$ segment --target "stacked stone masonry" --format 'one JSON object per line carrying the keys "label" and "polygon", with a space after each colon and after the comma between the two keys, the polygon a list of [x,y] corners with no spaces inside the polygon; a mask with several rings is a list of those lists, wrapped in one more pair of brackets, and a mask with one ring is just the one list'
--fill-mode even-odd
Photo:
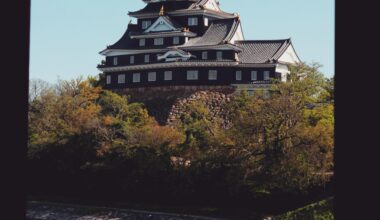
{"label": "stacked stone masonry", "polygon": [[175,127],[179,126],[181,122],[181,117],[186,111],[186,106],[191,103],[200,101],[205,104],[213,118],[221,120],[224,126],[228,126],[228,121],[227,116],[228,114],[226,106],[233,98],[235,91],[233,87],[229,86],[194,86],[190,87],[186,86],[183,87],[178,86],[174,87],[160,87],[148,88],[130,89],[118,90],[117,93],[129,96],[130,102],[141,102],[147,107],[149,114],[156,118],[160,125],[167,125]]}

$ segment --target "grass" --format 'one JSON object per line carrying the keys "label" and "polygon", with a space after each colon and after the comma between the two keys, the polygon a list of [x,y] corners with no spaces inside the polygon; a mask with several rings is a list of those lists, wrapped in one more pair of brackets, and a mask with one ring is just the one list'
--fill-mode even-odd
{"label": "grass", "polygon": [[288,212],[284,214],[273,218],[273,220],[332,220],[334,219],[333,210],[333,198],[328,198],[330,199],[323,200],[319,202],[315,203],[293,211]]}

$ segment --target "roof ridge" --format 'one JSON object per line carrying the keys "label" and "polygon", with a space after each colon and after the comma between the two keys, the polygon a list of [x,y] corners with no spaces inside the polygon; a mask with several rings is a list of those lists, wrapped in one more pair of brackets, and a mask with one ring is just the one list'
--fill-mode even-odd
{"label": "roof ridge", "polygon": [[247,43],[262,42],[284,42],[288,41],[291,42],[290,39],[291,38],[286,38],[288,39],[281,39],[265,40],[238,40],[234,42],[237,43]]}

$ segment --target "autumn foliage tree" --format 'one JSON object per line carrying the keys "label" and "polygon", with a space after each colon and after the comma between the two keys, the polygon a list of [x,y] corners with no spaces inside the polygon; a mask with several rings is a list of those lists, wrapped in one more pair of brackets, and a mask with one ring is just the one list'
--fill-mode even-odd
{"label": "autumn foliage tree", "polygon": [[195,197],[200,196],[204,198],[237,198],[241,196],[268,195],[279,193],[294,193],[305,192],[310,188],[323,185],[329,181],[333,167],[334,133],[334,81],[327,79],[320,73],[318,64],[292,66],[287,82],[274,83],[270,90],[270,98],[259,92],[249,97],[247,93],[237,94],[227,106],[230,125],[227,129],[221,119],[214,116],[203,102],[197,101],[187,103],[179,127],[160,126],[142,103],[130,103],[129,98],[101,88],[102,81],[95,78],[60,81],[55,86],[36,80],[31,82],[29,108],[28,168],[36,187],[52,186],[54,191],[58,185],[63,189],[75,189],[81,193],[127,196],[164,198]]}

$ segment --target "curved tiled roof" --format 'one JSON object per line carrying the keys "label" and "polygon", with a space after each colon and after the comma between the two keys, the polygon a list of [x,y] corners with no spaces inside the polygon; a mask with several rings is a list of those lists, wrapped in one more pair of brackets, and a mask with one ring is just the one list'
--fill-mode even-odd
{"label": "curved tiled roof", "polygon": [[280,57],[291,44],[291,39],[284,39],[282,40],[264,40],[242,41],[236,41],[235,44],[244,50],[238,54],[239,60],[243,63],[270,63],[275,61],[279,59]]}
{"label": "curved tiled roof", "polygon": [[162,6],[164,6],[164,8],[165,12],[169,12],[178,10],[189,9],[194,3],[195,2],[185,1],[179,1],[175,2],[155,2],[147,4],[143,9],[137,11],[131,12],[129,12],[129,15],[143,14],[148,13],[158,13],[161,9]]}
{"label": "curved tiled roof", "polygon": [[203,36],[190,39],[187,43],[181,46],[182,47],[206,46],[218,45],[221,44],[225,43],[231,39],[235,33],[238,27],[239,23],[238,19],[234,18],[230,18],[232,19],[223,19],[212,21],[209,27]]}
{"label": "curved tiled roof", "polygon": [[135,47],[135,41],[130,38],[130,33],[134,32],[134,31],[138,30],[138,25],[136,24],[129,24],[127,29],[123,36],[114,44],[106,47],[108,48],[106,49],[118,49],[131,48]]}

